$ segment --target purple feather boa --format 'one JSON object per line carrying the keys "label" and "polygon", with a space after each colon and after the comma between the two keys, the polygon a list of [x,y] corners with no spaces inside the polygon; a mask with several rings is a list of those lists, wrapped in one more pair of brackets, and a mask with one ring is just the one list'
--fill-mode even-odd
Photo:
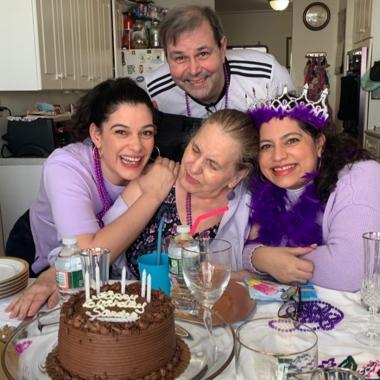
{"label": "purple feather boa", "polygon": [[[250,183],[250,188],[252,192],[251,211],[249,220],[252,225],[259,225],[258,237],[250,242],[263,244],[269,246],[275,246],[304,247],[315,243],[319,245],[322,243],[322,226],[317,222],[324,210],[324,206],[317,197],[313,180],[306,186],[304,191],[300,197],[291,209],[287,210],[286,207],[288,199],[286,190],[278,187],[268,181],[264,181],[258,176],[253,176]],[[319,173],[308,173],[307,179],[314,177]]]}

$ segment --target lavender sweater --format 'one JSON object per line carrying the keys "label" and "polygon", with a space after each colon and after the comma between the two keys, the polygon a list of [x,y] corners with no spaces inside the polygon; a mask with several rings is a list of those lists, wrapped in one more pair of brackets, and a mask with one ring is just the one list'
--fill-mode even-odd
{"label": "lavender sweater", "polygon": [[[44,163],[41,182],[39,192],[36,200],[30,208],[30,222],[36,249],[36,259],[31,268],[37,273],[48,265],[48,253],[61,245],[62,237],[69,237],[89,233],[95,233],[100,229],[95,215],[101,211],[103,206],[99,194],[95,177],[91,142],[87,140],[83,143],[75,143],[54,151]],[[112,200],[116,199],[125,187],[114,185],[105,179],[105,187]]]}
{"label": "lavender sweater", "polygon": [[[304,257],[314,262],[315,268],[311,282],[317,285],[333,289],[347,291],[356,291],[360,289],[364,267],[364,258],[362,236],[363,232],[380,231],[380,164],[375,161],[362,161],[354,164],[352,168],[346,167],[339,173],[338,181],[335,189],[331,194],[326,205],[322,223],[323,233],[323,244]],[[253,270],[250,261],[254,245],[250,244],[245,246],[243,254],[243,264],[246,269]]]}

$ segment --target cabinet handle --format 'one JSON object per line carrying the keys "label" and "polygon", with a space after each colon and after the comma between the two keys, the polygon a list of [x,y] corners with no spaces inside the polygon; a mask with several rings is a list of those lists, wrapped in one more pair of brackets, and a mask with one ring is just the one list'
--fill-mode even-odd
{"label": "cabinet handle", "polygon": [[56,75],[56,79],[62,79],[63,77],[63,75],[64,74],[60,73]]}

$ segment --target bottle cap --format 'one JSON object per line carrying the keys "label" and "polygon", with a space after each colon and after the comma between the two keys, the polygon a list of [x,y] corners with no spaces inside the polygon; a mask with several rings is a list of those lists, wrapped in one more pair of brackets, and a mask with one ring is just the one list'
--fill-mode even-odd
{"label": "bottle cap", "polygon": [[74,237],[66,237],[62,238],[62,241],[63,245],[73,245],[77,243],[77,239]]}
{"label": "bottle cap", "polygon": [[190,231],[190,226],[188,225],[178,225],[177,228],[177,233],[180,234],[188,234]]}

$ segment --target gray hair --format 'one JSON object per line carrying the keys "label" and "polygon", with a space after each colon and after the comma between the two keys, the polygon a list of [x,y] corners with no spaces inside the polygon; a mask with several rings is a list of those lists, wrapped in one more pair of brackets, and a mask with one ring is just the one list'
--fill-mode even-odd
{"label": "gray hair", "polygon": [[256,157],[258,156],[258,134],[251,118],[245,113],[241,111],[233,109],[223,109],[225,110],[220,110],[210,115],[207,119],[203,120],[201,126],[194,134],[195,135],[204,127],[210,124],[217,124],[222,132],[230,135],[240,146],[240,155],[236,159],[236,169],[239,171],[244,169],[248,169],[249,173],[252,173],[257,167]]}
{"label": "gray hair", "polygon": [[160,42],[165,51],[166,55],[168,44],[176,44],[177,39],[182,33],[194,31],[200,26],[202,22],[207,21],[212,29],[216,43],[220,48],[221,44],[221,40],[224,35],[222,24],[216,14],[210,7],[193,5],[189,5],[187,6],[172,8],[165,16],[160,24],[159,31]]}

